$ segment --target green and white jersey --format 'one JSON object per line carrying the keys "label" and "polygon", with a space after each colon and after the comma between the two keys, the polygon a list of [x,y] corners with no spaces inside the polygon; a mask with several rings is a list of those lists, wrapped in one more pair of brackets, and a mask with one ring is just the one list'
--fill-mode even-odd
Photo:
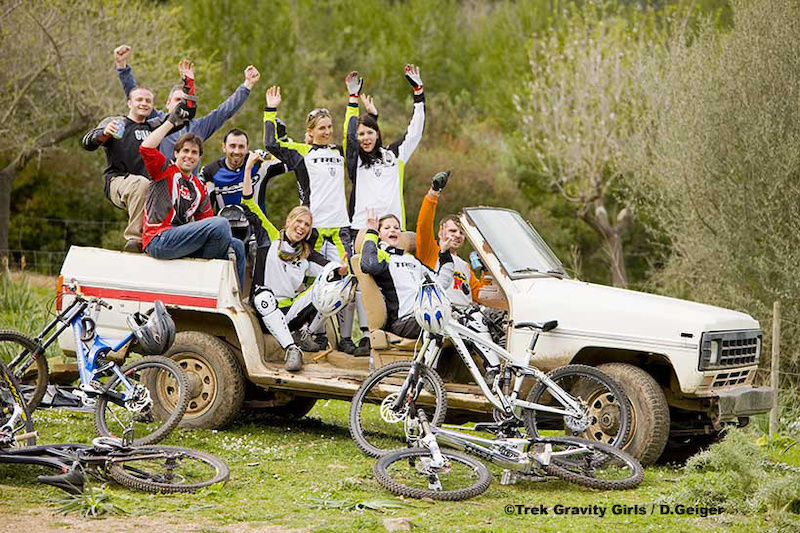
{"label": "green and white jersey", "polygon": [[[265,148],[287,165],[296,175],[301,203],[309,207],[312,213],[314,228],[336,228],[350,226],[345,193],[345,163],[343,147],[332,145],[313,145],[302,143],[279,141],[276,137],[276,110],[269,108],[264,112],[265,134]],[[357,115],[357,107],[353,112],[349,107],[344,123],[352,113]]]}

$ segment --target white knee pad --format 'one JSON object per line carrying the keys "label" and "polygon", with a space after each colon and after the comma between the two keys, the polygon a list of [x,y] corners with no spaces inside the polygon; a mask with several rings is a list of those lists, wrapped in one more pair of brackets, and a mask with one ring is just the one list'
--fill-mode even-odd
{"label": "white knee pad", "polygon": [[277,300],[272,292],[268,290],[262,290],[255,295],[253,299],[253,304],[258,313],[263,317],[279,309]]}
{"label": "white knee pad", "polygon": [[284,349],[293,344],[294,342],[283,314],[278,308],[278,304],[276,299],[270,290],[264,290],[255,295],[253,302],[254,306],[261,316],[262,321],[268,330]]}

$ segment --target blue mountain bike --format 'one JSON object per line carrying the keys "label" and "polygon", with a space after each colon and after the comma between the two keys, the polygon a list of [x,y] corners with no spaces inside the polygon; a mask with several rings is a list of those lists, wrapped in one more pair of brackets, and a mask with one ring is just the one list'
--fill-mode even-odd
{"label": "blue mountain bike", "polygon": [[[132,332],[117,342],[105,339],[96,332],[96,321],[101,307],[112,309],[109,304],[97,297],[85,298],[76,283],[69,287],[74,299],[34,339],[16,331],[0,331],[0,358],[21,384],[26,405],[31,412],[39,405],[47,389],[49,374],[45,351],[67,328],[73,328],[80,381],[77,393],[81,395],[84,406],[94,406],[94,425],[99,436],[121,436],[126,432],[133,430],[133,445],[151,444],[161,440],[181,422],[189,401],[189,385],[187,375],[175,361],[162,356],[148,355],[135,360],[120,368],[114,361],[105,358],[109,353],[118,351],[133,340],[140,349],[147,339],[142,336],[147,332],[148,315],[134,313],[128,323]],[[160,339],[163,353],[174,338],[174,323],[169,319],[172,329],[172,336],[167,343]],[[156,302],[156,308],[166,314],[162,303]]]}

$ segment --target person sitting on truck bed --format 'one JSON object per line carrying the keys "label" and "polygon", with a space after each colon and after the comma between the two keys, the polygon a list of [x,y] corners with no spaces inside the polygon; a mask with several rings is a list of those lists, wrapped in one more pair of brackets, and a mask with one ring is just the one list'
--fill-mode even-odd
{"label": "person sitting on truck bed", "polygon": [[[213,210],[216,215],[227,205],[240,205],[242,198],[242,185],[244,177],[244,169],[247,161],[249,149],[249,138],[246,132],[235,127],[226,133],[222,143],[224,157],[202,168],[198,176],[205,183],[210,195]],[[266,185],[272,178],[288,171],[287,165],[276,158],[268,157],[265,152],[258,154],[265,159],[255,167],[255,172],[253,176],[254,198],[262,211],[266,212],[265,195]],[[286,138],[285,126],[278,120],[278,132],[279,138]]]}
{"label": "person sitting on truck bed", "polygon": [[[367,228],[361,250],[360,264],[362,271],[373,276],[385,299],[387,315],[385,329],[401,337],[414,338],[419,336],[421,329],[414,316],[413,302],[419,288],[423,282],[425,270],[430,270],[412,255],[398,247],[401,234],[401,223],[395,215],[389,214],[378,219],[372,209],[368,209],[366,222]],[[445,287],[452,283],[453,269],[452,255],[445,251],[440,254],[439,269],[435,277],[440,286]],[[448,250],[450,243],[448,235],[443,241],[444,250]]]}
{"label": "person sitting on truck bed", "polygon": [[[312,317],[310,325],[301,330],[301,347],[307,351],[317,351],[325,347],[316,344],[311,335],[323,331],[325,318],[313,307],[310,287],[303,289],[306,277],[316,277],[320,271],[329,261],[312,247],[307,240],[313,221],[310,209],[302,205],[294,207],[287,216],[285,229],[280,231],[270,222],[253,198],[252,171],[261,158],[257,153],[250,152],[245,168],[242,194],[247,216],[258,244],[253,274],[252,293],[252,303],[270,333],[285,351],[285,368],[292,373],[302,369],[302,354],[290,332],[290,328],[295,329]],[[339,274],[346,274],[347,268],[343,262]]]}
{"label": "person sitting on truck bed", "polygon": [[[253,87],[260,79],[260,73],[255,66],[249,65],[244,71],[244,80],[230,96],[215,109],[203,116],[190,119],[185,126],[184,133],[189,132],[194,133],[204,141],[210,137],[228,120],[235,114],[248,99]],[[128,45],[120,45],[113,52],[119,80],[126,97],[137,87],[129,62],[132,51],[132,47]],[[151,106],[150,118],[164,118],[186,96],[182,86],[179,84],[172,87],[166,102],[166,111],[160,111]],[[166,158],[172,157],[174,146],[179,136],[175,131],[165,137],[158,148]],[[193,79],[193,64],[186,62],[187,66],[190,70]],[[181,70],[182,78],[185,72]],[[196,162],[199,167],[200,160]]]}
{"label": "person sitting on truck bed", "polygon": [[175,259],[184,257],[215,258],[227,259],[229,247],[234,249],[236,256],[236,266],[240,287],[244,287],[245,257],[244,244],[240,240],[233,238],[227,220],[213,215],[205,187],[193,173],[202,153],[202,139],[193,133],[186,133],[179,138],[174,151],[175,162],[168,165],[165,156],[159,152],[158,147],[164,137],[176,126],[182,125],[191,114],[188,102],[184,101],[173,109],[165,122],[154,131],[143,141],[139,150],[151,179],[144,211],[143,247],[146,254],[158,259]]}

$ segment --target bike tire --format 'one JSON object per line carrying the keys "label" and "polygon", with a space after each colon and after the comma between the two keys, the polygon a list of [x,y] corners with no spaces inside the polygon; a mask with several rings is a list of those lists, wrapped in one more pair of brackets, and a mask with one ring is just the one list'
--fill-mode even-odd
{"label": "bike tire", "polygon": [[120,406],[109,399],[108,390],[123,391],[123,384],[115,373],[104,386],[104,392],[97,398],[94,423],[98,435],[107,436],[122,437],[126,428],[135,426],[132,444],[136,446],[153,444],[162,440],[179,424],[187,408],[189,400],[189,383],[186,374],[174,360],[161,356],[146,356],[124,366],[121,370],[128,380],[135,384],[143,385],[152,402],[150,406],[138,413],[125,406]]}
{"label": "bike tire", "polygon": [[135,490],[152,493],[189,493],[219,483],[225,483],[230,477],[229,467],[223,460],[209,453],[182,447],[159,445],[155,446],[144,446],[121,452],[110,453],[112,458],[108,470],[109,476],[122,485]]}
{"label": "bike tire", "polygon": [[437,479],[442,485],[442,490],[414,486],[416,481],[421,485],[429,481],[428,475],[417,468],[416,461],[427,460],[431,457],[430,450],[423,448],[406,448],[393,451],[379,458],[373,468],[374,475],[379,484],[396,495],[420,499],[425,498],[446,501],[459,501],[474,497],[486,491],[491,483],[491,472],[482,462],[471,456],[455,450],[441,449],[441,453],[449,461],[449,467],[437,474]]}
{"label": "bike tire", "polygon": [[[561,415],[538,413],[531,409],[523,409],[523,419],[528,436],[534,438],[545,435],[541,431],[553,430],[568,437],[581,437],[613,446],[621,447],[626,443],[631,426],[631,409],[629,401],[622,389],[612,378],[596,368],[585,365],[570,364],[555,369],[547,374],[559,386],[574,397],[580,400],[587,407],[585,427],[582,431],[573,430],[568,426],[575,421]],[[548,390],[548,386],[540,381],[530,390],[527,401],[550,406],[563,407]]]}
{"label": "bike tire", "polygon": [[[379,457],[406,445],[405,413],[393,413],[386,408],[387,397],[400,387],[408,376],[412,366],[411,361],[401,361],[388,364],[376,370],[365,379],[351,401],[349,417],[349,431],[358,448],[368,456]],[[431,368],[422,365],[420,375],[423,380],[423,393],[417,401],[419,406],[424,408],[431,424],[438,426],[444,422],[447,408],[447,401],[444,383],[439,375]],[[416,390],[413,385],[408,390]]]}
{"label": "bike tire", "polygon": [[[599,442],[577,437],[549,437],[536,439],[534,445],[551,444],[555,452],[570,452],[569,458],[551,457],[550,463],[543,468],[547,473],[578,485],[594,489],[607,490],[626,490],[634,488],[642,482],[645,473],[641,463],[628,453],[609,445]],[[581,449],[587,449],[582,459],[577,453]]]}
{"label": "bike tire", "polygon": [[[11,435],[7,435],[14,440],[9,447],[15,447],[19,444],[26,446],[32,446],[36,444],[36,438],[32,418],[23,398],[18,380],[2,361],[0,361],[0,427],[4,426],[14,414],[14,406],[19,406],[19,412],[20,420],[11,427]],[[22,435],[29,435],[19,440]],[[0,443],[0,450],[4,445]]]}
{"label": "bike tire", "polygon": [[[49,379],[49,370],[47,360],[43,350],[37,354],[39,347],[35,340],[17,331],[4,330],[0,332],[0,360],[6,364],[21,385],[31,385],[34,391],[22,394],[31,413],[39,406],[46,392]],[[10,365],[13,359],[23,352],[27,354],[36,354],[33,361],[26,365],[24,364],[26,357],[14,365]]]}

